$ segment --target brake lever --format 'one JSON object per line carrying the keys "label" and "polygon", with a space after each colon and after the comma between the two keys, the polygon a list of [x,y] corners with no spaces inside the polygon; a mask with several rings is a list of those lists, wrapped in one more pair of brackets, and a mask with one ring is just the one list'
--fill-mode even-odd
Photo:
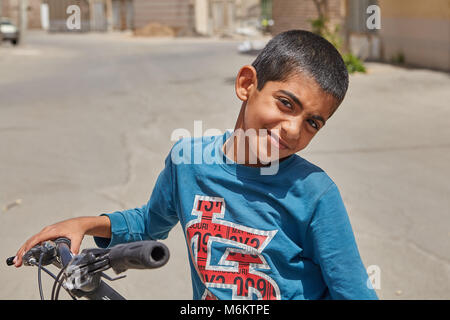
{"label": "brake lever", "polygon": [[42,258],[41,265],[44,266],[51,264],[55,259],[57,254],[56,252],[56,248],[55,244],[51,241],[46,241],[41,245],[37,245],[32,248],[24,254],[23,258],[24,264],[28,266],[36,264],[39,260],[42,254],[43,254]]}
{"label": "brake lever", "polygon": [[79,290],[85,292],[92,292],[99,286],[101,277],[104,271],[110,268],[106,254],[109,252],[109,249],[86,249],[76,256],[75,255],[65,271],[66,279],[66,287],[70,290]]}
{"label": "brake lever", "polygon": [[126,275],[119,276],[114,278],[112,278],[108,275],[103,272],[101,272],[101,276],[106,279],[110,281],[114,281],[122,279],[126,277]]}

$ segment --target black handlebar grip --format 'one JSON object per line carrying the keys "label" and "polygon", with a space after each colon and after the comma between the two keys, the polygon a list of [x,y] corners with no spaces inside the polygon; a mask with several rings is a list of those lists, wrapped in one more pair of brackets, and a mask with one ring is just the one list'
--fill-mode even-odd
{"label": "black handlebar grip", "polygon": [[13,261],[15,258],[15,256],[13,256],[8,258],[7,257],[6,264],[9,266],[14,265],[14,261]]}
{"label": "black handlebar grip", "polygon": [[57,245],[62,244],[66,244],[69,248],[71,247],[71,243],[70,239],[63,237],[61,237],[56,239],[55,238],[54,243]]}
{"label": "black handlebar grip", "polygon": [[127,270],[128,269],[149,269],[158,268],[166,264],[169,259],[170,254],[168,248],[162,243],[151,240],[146,241],[141,241],[117,245],[111,248],[109,255],[110,264],[115,273],[118,274]]}

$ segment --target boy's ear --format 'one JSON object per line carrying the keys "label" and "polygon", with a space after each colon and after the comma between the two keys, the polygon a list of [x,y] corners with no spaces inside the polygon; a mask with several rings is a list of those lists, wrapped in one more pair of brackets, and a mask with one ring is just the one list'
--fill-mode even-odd
{"label": "boy's ear", "polygon": [[257,89],[257,81],[256,70],[253,66],[249,65],[245,65],[240,69],[236,78],[235,85],[236,94],[241,101],[247,101],[249,97],[253,90]]}

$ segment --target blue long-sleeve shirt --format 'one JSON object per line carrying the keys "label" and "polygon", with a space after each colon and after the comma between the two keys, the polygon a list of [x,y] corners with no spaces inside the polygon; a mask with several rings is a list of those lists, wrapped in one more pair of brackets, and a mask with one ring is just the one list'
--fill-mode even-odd
{"label": "blue long-sleeve shirt", "polygon": [[100,247],[113,246],[119,243],[151,239],[164,239],[177,222],[181,222],[185,235],[191,269],[194,299],[378,299],[371,286],[366,271],[360,257],[346,209],[336,185],[323,170],[297,155],[293,155],[280,162],[277,173],[272,175],[262,175],[260,168],[244,166],[229,161],[222,152],[222,145],[230,133],[221,136],[183,139],[174,146],[165,163],[165,167],[159,176],[148,203],[139,208],[107,214],[111,221],[112,239],[94,238]]}

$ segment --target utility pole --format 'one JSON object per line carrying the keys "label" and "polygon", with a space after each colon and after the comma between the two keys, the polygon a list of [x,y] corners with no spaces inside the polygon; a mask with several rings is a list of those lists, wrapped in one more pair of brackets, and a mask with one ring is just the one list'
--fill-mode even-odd
{"label": "utility pole", "polygon": [[[2,16],[2,4],[3,6],[2,0],[0,0],[0,19]],[[1,40],[3,40],[2,37],[2,33],[0,33],[0,47],[3,41]]]}
{"label": "utility pole", "polygon": [[23,42],[25,34],[26,34],[27,26],[27,14],[28,4],[28,0],[20,0],[19,9],[20,32],[20,42]]}

